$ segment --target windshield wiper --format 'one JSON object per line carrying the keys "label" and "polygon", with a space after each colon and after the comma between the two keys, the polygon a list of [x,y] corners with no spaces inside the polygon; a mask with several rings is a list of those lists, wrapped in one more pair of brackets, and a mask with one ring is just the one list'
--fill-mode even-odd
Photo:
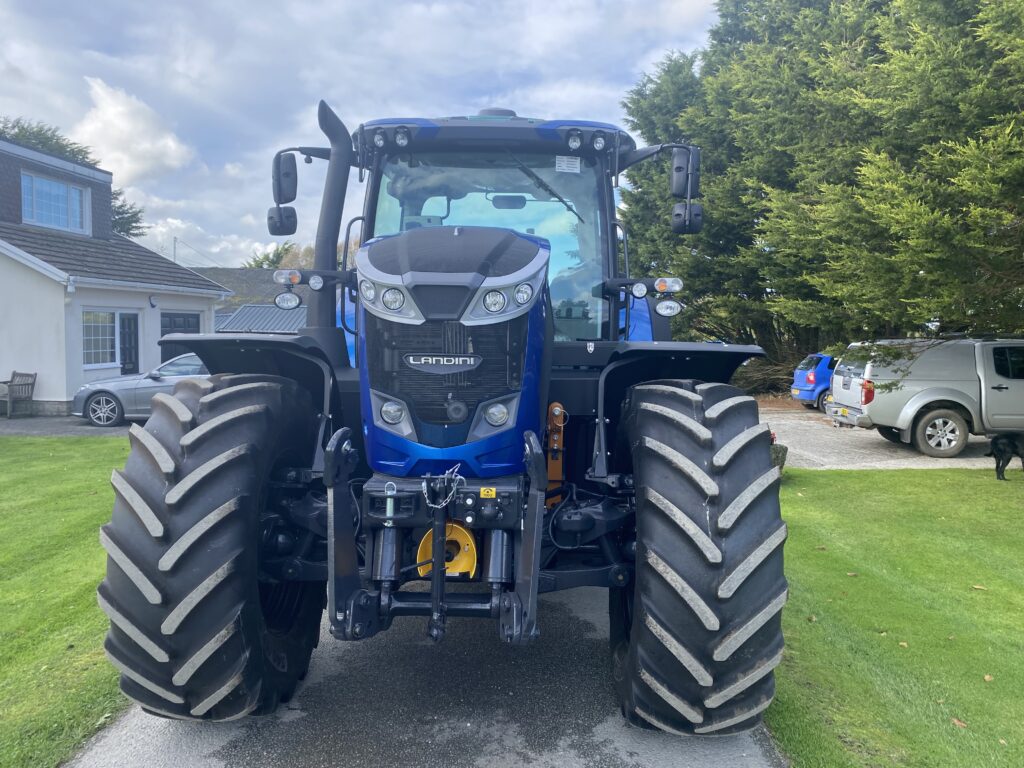
{"label": "windshield wiper", "polygon": [[515,161],[519,168],[536,186],[556,199],[583,224],[584,220],[571,204],[567,201],[557,192],[541,177],[526,165],[510,151],[506,150],[511,158]]}

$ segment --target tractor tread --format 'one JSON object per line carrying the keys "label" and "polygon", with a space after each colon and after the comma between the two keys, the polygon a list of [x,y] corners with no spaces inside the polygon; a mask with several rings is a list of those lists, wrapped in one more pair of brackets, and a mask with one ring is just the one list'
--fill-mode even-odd
{"label": "tractor tread", "polygon": [[239,509],[241,505],[241,497],[236,497],[226,502],[210,513],[204,516],[177,539],[166,551],[158,562],[158,569],[165,572],[171,570],[175,565],[188,551],[195,542],[202,538],[205,533],[213,528],[220,522]]}
{"label": "tractor tread", "polygon": [[648,547],[645,555],[647,563],[667,582],[692,610],[706,628],[713,631],[719,629],[720,624],[717,615],[700,596],[695,589],[688,584],[684,578],[659,556],[653,547]]}
{"label": "tractor tread", "polygon": [[154,539],[163,537],[165,530],[164,525],[146,501],[133,487],[121,471],[115,468],[112,472],[111,483],[115,491],[132,511]]}
{"label": "tractor tread", "polygon": [[731,460],[746,446],[752,444],[760,435],[770,431],[768,424],[759,424],[743,431],[724,446],[713,456],[712,463],[716,469],[720,469],[728,466]]}
{"label": "tractor tread", "polygon": [[170,453],[155,436],[138,425],[134,423],[129,427],[129,440],[133,448],[147,455],[149,459],[163,475],[165,479],[169,480],[173,478],[177,470],[177,465]]}
{"label": "tractor tread", "polygon": [[192,412],[183,402],[172,395],[163,392],[159,392],[152,396],[152,406],[154,410],[158,408],[165,410],[174,418],[178,420],[181,428],[186,429],[190,428],[194,420],[194,416]]}
{"label": "tractor tread", "polygon": [[653,489],[645,488],[642,493],[654,506],[670,518],[679,528],[685,532],[701,553],[709,562],[716,563],[721,562],[723,554],[708,534],[696,525],[691,518]]}
{"label": "tractor tread", "polygon": [[616,685],[627,720],[679,734],[726,734],[754,728],[775,694],[774,672],[782,658],[781,612],[789,595],[782,567],[787,528],[781,519],[778,502],[779,470],[771,466],[769,429],[758,422],[755,400],[729,384],[660,381],[633,386],[624,405],[623,438],[633,449],[633,475],[637,506],[636,576],[631,605],[628,597],[612,602],[613,637],[619,642],[613,655]]}
{"label": "tractor tread", "polygon": [[204,381],[179,381],[173,394],[158,398],[145,428],[135,425],[130,430],[132,448],[123,470],[115,470],[110,478],[116,494],[111,521],[100,529],[100,540],[108,556],[107,573],[97,592],[98,603],[111,622],[104,649],[120,676],[120,689],[149,712],[173,719],[227,721],[270,710],[294,691],[319,636],[324,590],[323,582],[304,582],[283,602],[292,609],[271,631],[261,605],[262,584],[258,580],[259,508],[265,481],[277,461],[310,462],[315,444],[317,411],[307,391],[291,380],[279,377],[217,374]]}

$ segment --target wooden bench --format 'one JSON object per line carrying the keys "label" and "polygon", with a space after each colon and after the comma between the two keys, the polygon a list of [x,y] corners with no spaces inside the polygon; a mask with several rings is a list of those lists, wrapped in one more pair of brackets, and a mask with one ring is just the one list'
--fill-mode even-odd
{"label": "wooden bench", "polygon": [[32,401],[37,374],[13,371],[9,380],[0,382],[0,404],[6,403],[6,411],[8,419],[13,418],[14,402],[19,401]]}

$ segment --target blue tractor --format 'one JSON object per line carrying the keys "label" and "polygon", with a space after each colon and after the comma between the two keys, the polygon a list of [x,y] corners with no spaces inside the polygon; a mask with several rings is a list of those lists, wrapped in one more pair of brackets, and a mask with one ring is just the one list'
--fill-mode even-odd
{"label": "blue tractor", "polygon": [[[290,697],[307,670],[325,609],[333,637],[356,642],[386,631],[396,617],[423,617],[429,638],[441,641],[453,616],[492,621],[500,643],[529,644],[544,630],[538,595],[583,586],[608,588],[612,671],[623,714],[631,723],[672,732],[722,734],[753,727],[774,696],[773,672],[782,656],[781,610],[787,598],[778,497],[779,471],[770,464],[769,433],[752,398],[727,383],[740,363],[763,352],[754,346],[673,342],[669,320],[680,311],[678,278],[630,275],[626,234],[616,216],[615,186],[623,170],[670,151],[673,231],[683,235],[700,229],[699,149],[678,143],[637,149],[629,135],[613,125],[579,120],[539,120],[492,108],[472,117],[379,119],[350,132],[323,102],[318,117],[329,147],[290,147],[274,156],[270,233],[285,236],[296,230],[297,157],[328,162],[312,270],[279,270],[279,308],[299,306],[295,285],[309,286],[308,328],[291,335],[230,334],[169,336],[164,340],[194,350],[213,375],[154,397],[151,419],[130,431],[131,451],[123,470],[114,470],[115,507],[100,536],[109,559],[98,602],[111,620],[105,647],[125,693],[151,713],[180,719],[225,720],[270,712]],[[342,213],[352,170],[367,184],[363,212],[342,229]],[[351,227],[361,223],[362,244],[350,255]]]}

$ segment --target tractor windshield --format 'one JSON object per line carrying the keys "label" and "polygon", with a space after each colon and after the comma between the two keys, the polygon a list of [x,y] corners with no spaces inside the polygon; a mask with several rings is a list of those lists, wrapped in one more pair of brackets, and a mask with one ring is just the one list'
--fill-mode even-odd
{"label": "tractor windshield", "polygon": [[607,309],[600,290],[603,284],[601,178],[595,159],[545,154],[501,152],[432,152],[391,156],[385,162],[376,205],[374,235],[390,235],[425,226],[482,226],[501,227],[547,239],[551,247],[549,283],[554,312],[556,340],[600,339]]}

